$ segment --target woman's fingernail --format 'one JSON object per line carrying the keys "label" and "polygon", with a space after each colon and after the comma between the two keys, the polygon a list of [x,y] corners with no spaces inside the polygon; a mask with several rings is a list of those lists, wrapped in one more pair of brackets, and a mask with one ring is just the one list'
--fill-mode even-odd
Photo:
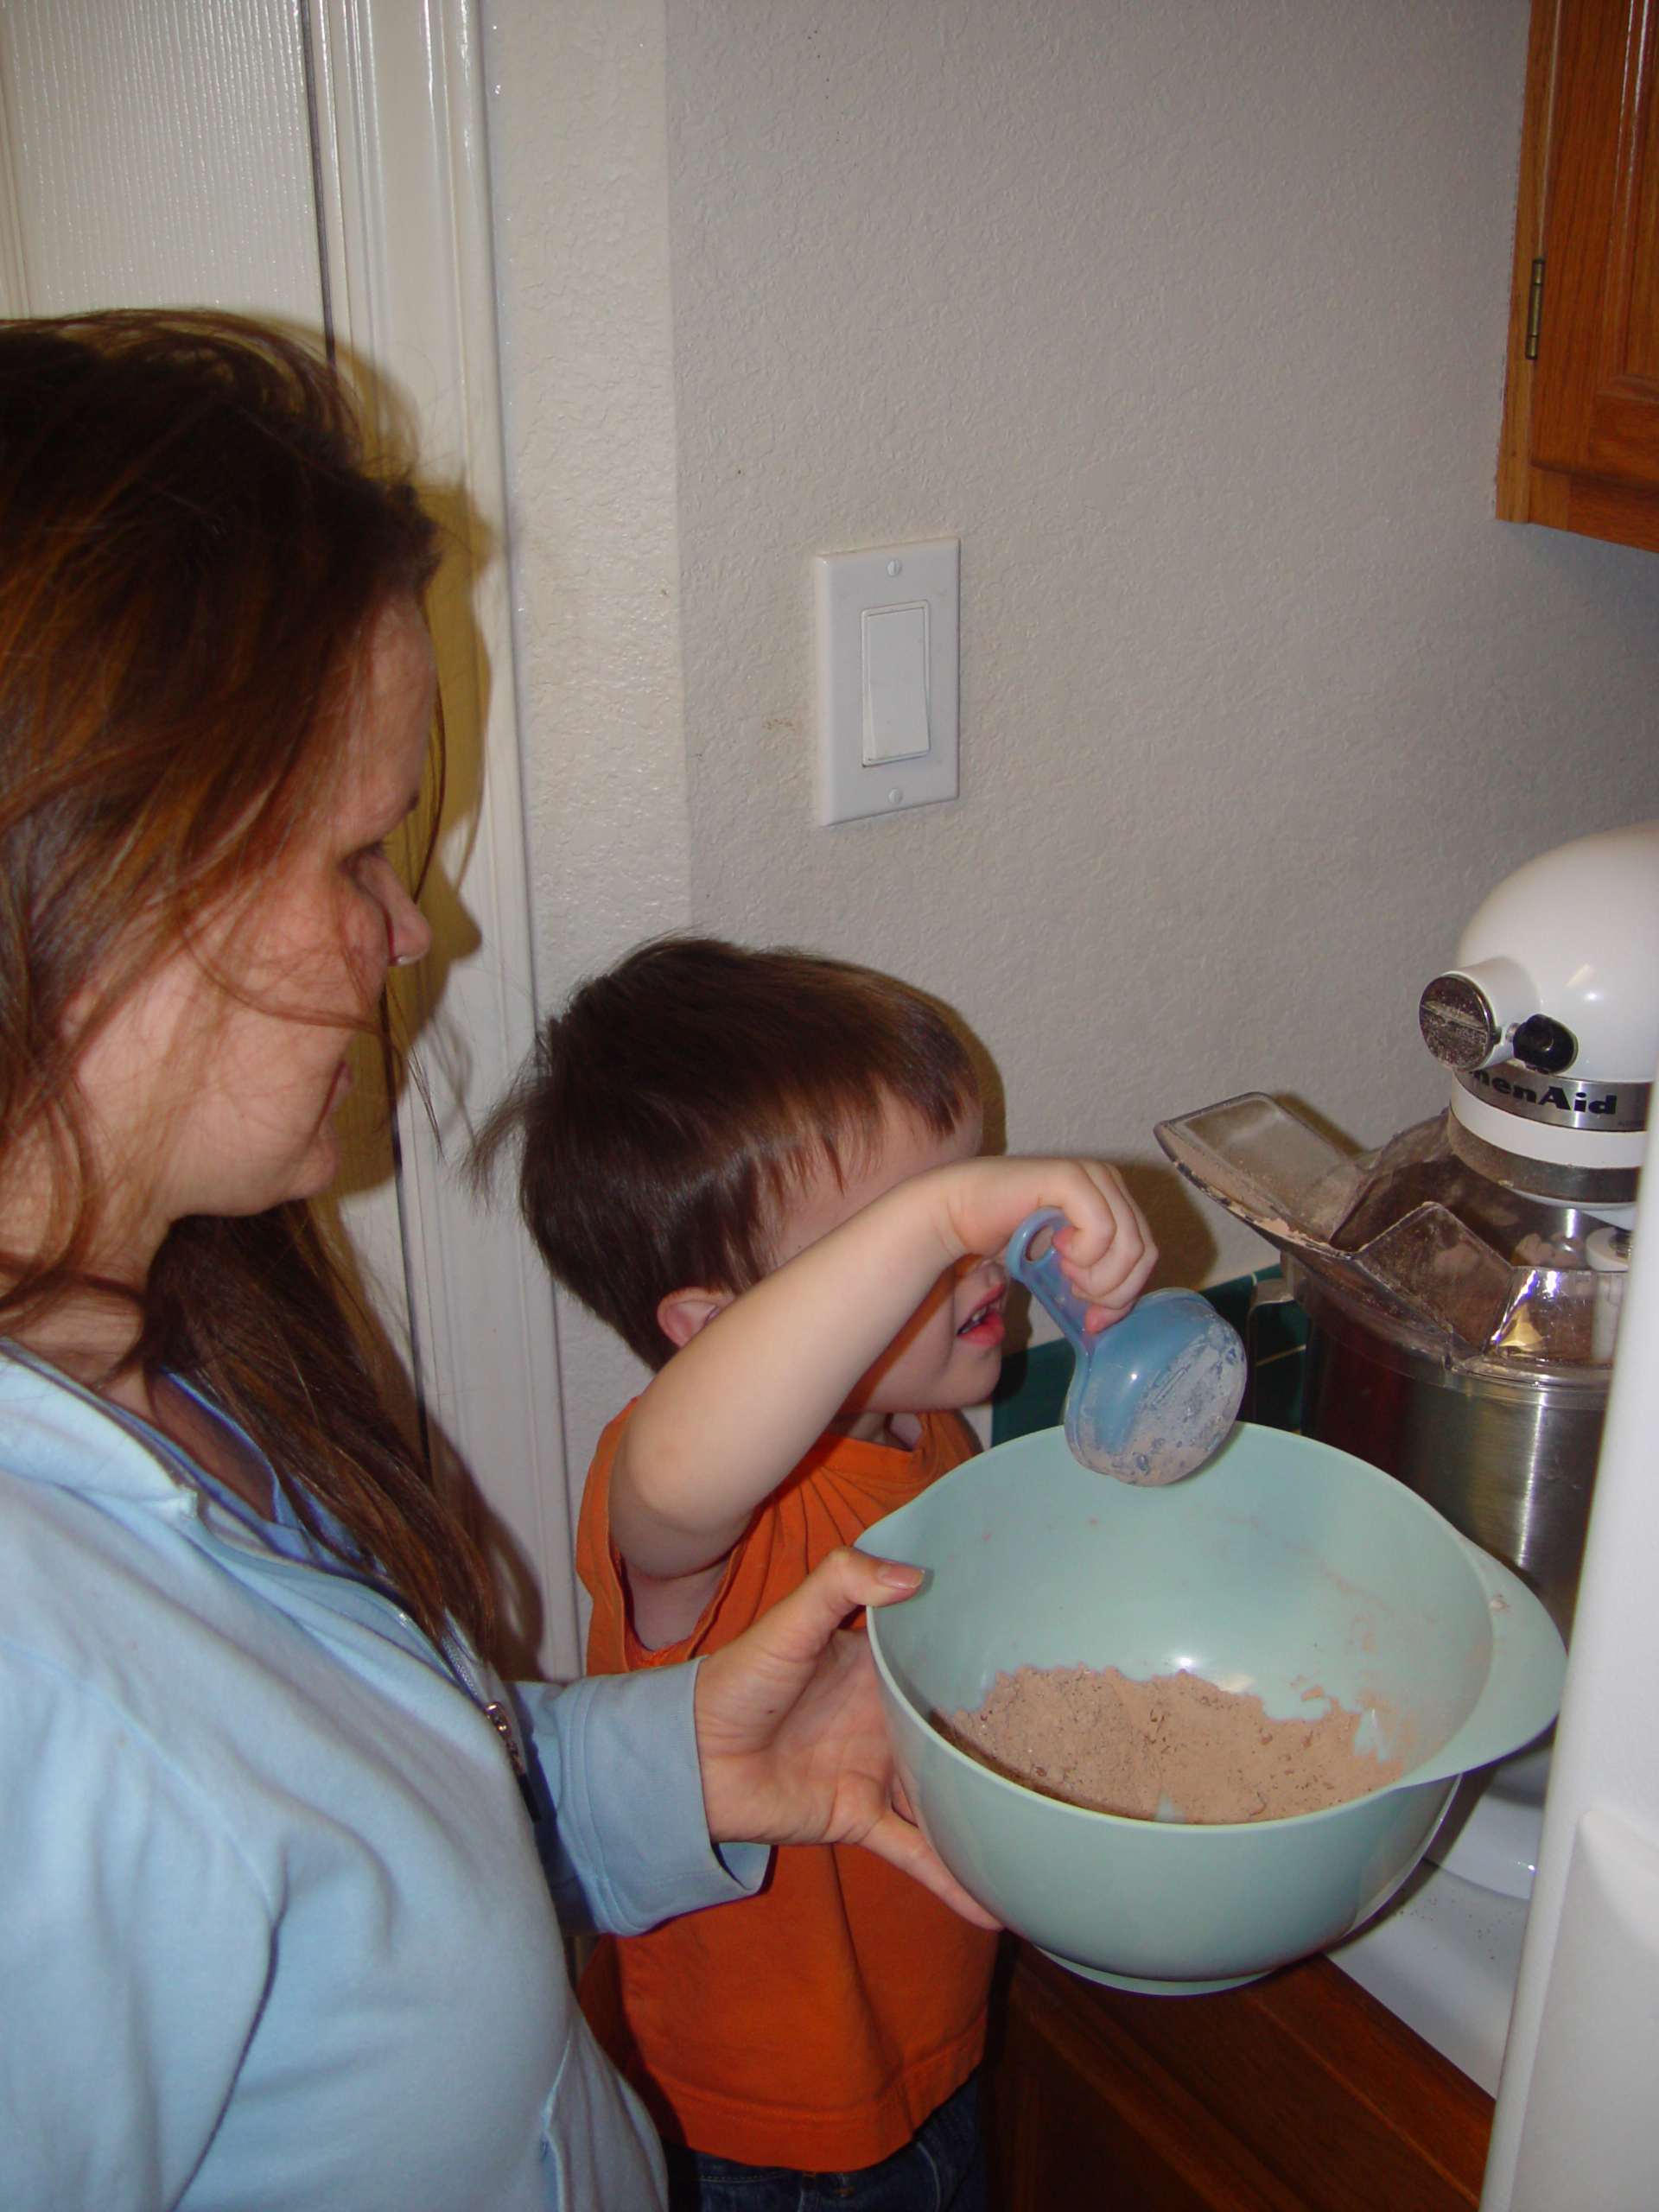
{"label": "woman's fingernail", "polygon": [[887,1586],[914,1590],[925,1580],[925,1570],[917,1567],[890,1561],[879,1563],[876,1571],[877,1580]]}

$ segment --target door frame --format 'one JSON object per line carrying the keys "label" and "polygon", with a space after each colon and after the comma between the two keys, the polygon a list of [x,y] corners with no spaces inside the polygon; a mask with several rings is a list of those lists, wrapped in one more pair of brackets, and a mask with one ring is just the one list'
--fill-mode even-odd
{"label": "door frame", "polygon": [[537,1016],[512,637],[506,489],[481,35],[477,0],[300,0],[308,20],[324,295],[337,344],[350,362],[373,364],[368,405],[406,418],[372,425],[381,435],[417,439],[421,476],[454,542],[448,593],[441,577],[432,609],[454,793],[441,826],[436,860],[478,938],[469,949],[435,913],[439,960],[397,976],[404,1026],[417,1036],[431,1111],[416,1085],[404,1085],[396,1114],[402,1165],[400,1222],[416,1376],[429,1421],[461,1458],[496,1522],[498,1564],[523,1598],[518,1621],[547,1673],[569,1677],[581,1669],[554,1301],[546,1274],[512,1205],[484,1209],[458,1177],[473,1130],[531,1051]]}

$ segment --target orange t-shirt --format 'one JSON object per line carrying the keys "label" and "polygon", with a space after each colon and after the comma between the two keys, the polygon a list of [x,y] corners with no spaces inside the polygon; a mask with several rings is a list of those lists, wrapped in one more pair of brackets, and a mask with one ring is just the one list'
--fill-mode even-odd
{"label": "orange t-shirt", "polygon": [[[916,1882],[859,1847],[780,1847],[764,1889],[752,1898],[679,1916],[639,1937],[602,1939],[582,1984],[581,2002],[596,2036],[669,2137],[740,2163],[812,2171],[852,2171],[889,2157],[973,2071],[982,2055],[995,1936],[965,1923]],[[624,1672],[693,1657],[730,1643],[827,1555],[973,1454],[976,1440],[959,1414],[926,1414],[913,1452],[826,1434],[760,1509],[731,1556],[720,1586],[686,1639],[654,1653],[639,1644],[628,1616],[625,1577],[608,1532],[608,1482],[626,1410],[604,1431],[588,1481],[578,1530],[577,1567],[594,1602],[587,1655],[589,1672]]]}

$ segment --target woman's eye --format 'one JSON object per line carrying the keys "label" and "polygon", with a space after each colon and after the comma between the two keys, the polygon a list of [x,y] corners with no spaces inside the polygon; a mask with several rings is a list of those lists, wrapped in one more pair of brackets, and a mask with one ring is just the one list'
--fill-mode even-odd
{"label": "woman's eye", "polygon": [[371,877],[378,866],[389,867],[391,863],[385,839],[380,839],[351,855],[346,864],[348,872],[359,880]]}

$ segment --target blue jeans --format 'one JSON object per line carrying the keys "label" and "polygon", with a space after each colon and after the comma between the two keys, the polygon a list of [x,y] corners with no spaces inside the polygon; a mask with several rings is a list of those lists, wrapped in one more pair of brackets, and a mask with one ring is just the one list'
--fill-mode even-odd
{"label": "blue jeans", "polygon": [[667,2144],[671,2212],[986,2212],[987,2188],[976,2075],[931,2115],[908,2145],[875,2165],[845,2172],[804,2172],[785,2168],[751,2166]]}

